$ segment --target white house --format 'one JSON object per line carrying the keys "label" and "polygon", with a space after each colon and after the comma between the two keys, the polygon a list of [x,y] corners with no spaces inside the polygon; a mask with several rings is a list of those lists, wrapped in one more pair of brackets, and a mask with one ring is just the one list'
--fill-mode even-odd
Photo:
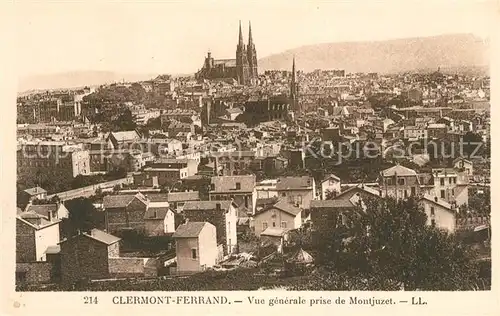
{"label": "white house", "polygon": [[418,201],[423,208],[427,216],[427,224],[446,230],[451,233],[455,231],[456,223],[456,213],[452,208],[451,204],[440,198],[427,195],[425,195]]}
{"label": "white house", "polygon": [[322,201],[327,199],[327,194],[328,192],[332,192],[334,196],[335,196],[341,192],[341,182],[340,178],[333,174],[329,174],[321,183],[321,197]]}

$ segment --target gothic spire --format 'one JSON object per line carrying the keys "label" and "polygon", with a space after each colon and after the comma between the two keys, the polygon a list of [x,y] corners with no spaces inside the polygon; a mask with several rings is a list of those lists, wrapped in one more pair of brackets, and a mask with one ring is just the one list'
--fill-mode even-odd
{"label": "gothic spire", "polygon": [[239,22],[239,40],[238,44],[240,47],[244,45],[243,40],[242,30],[241,25],[241,19]]}
{"label": "gothic spire", "polygon": [[249,21],[249,45],[250,47],[253,43],[252,33],[251,26],[251,22]]}

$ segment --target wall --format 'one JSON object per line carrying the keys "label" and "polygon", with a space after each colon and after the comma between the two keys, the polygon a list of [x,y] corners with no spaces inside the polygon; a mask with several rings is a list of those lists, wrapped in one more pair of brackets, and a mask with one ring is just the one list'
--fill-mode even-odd
{"label": "wall", "polygon": [[216,238],[216,228],[212,225],[205,225],[205,226],[199,235],[199,244],[200,262],[199,262],[201,266],[205,265],[206,268],[211,267],[215,265],[217,261],[218,253]]}
{"label": "wall", "polygon": [[47,249],[48,246],[56,246],[60,241],[60,235],[59,224],[55,224],[36,231],[36,261],[45,261],[46,257],[44,253]]}
{"label": "wall", "polygon": [[143,277],[145,273],[145,269],[144,268],[146,260],[145,258],[109,258],[109,273],[110,277]]}
{"label": "wall", "polygon": [[[431,225],[432,219],[434,218],[436,227],[446,230],[450,232],[454,232],[456,225],[456,221],[454,213],[438,205],[428,201],[424,201],[422,202],[424,209],[427,216],[427,225]],[[435,215],[431,218],[431,207],[434,207],[434,211]]]}
{"label": "wall", "polygon": [[16,262],[28,262],[37,260],[36,248],[35,239],[35,229],[27,224],[16,218]]}
{"label": "wall", "polygon": [[109,278],[108,261],[108,249],[107,245],[92,239],[83,235],[80,235],[61,243],[61,276],[63,282],[72,282],[87,278],[92,279]]}
{"label": "wall", "polygon": [[50,262],[28,262],[24,263],[16,263],[16,271],[26,271],[25,278],[26,278],[24,283],[29,284],[45,283],[49,283],[52,281],[54,264]]}
{"label": "wall", "polygon": [[300,204],[299,205],[300,208],[305,209],[309,209],[311,200],[315,199],[314,198],[314,191],[313,189],[310,189],[306,190],[293,190],[279,191],[278,193],[278,197],[287,199],[285,200],[293,204],[298,200],[297,197],[300,196],[302,200]]}
{"label": "wall", "polygon": [[[259,237],[263,230],[263,223],[266,222],[268,227],[273,228],[273,227],[280,228],[281,226],[281,222],[284,221],[286,222],[287,228],[294,228],[295,222],[295,217],[287,213],[275,208],[271,208],[271,209],[259,214],[254,217],[254,229],[255,235]],[[272,218],[272,212],[275,211],[276,217]],[[273,226],[273,222],[275,222],[277,226]]]}
{"label": "wall", "polygon": [[[178,273],[187,272],[194,272],[200,271],[200,262],[199,251],[198,238],[177,238],[176,241],[177,270]],[[192,258],[192,249],[196,249],[197,253],[197,258],[195,259]]]}
{"label": "wall", "polygon": [[326,200],[326,194],[327,190],[332,191],[336,191],[338,196],[341,191],[340,181],[329,179],[330,180],[325,180],[321,185],[321,191],[322,200]]}

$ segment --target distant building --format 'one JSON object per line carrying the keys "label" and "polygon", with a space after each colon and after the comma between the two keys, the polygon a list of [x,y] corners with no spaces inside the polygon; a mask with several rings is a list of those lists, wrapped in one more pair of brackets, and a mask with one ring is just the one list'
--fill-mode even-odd
{"label": "distant building", "polygon": [[236,52],[236,59],[229,59],[215,60],[209,51],[202,67],[196,74],[196,79],[233,79],[242,85],[249,85],[257,83],[258,76],[257,55],[255,45],[252,36],[251,25],[249,25],[249,30],[248,45],[244,45],[243,38],[240,22],[239,31],[239,39]]}
{"label": "distant building", "polygon": [[135,195],[108,195],[103,198],[103,206],[105,214],[105,221],[106,231],[112,233],[111,234],[125,230],[133,230],[145,232],[145,217],[149,202],[143,194],[139,193]]}
{"label": "distant building", "polygon": [[312,200],[316,199],[316,187],[315,182],[313,177],[307,176],[298,176],[296,177],[290,176],[286,177],[281,177],[277,179],[276,189],[278,193],[278,198],[283,198],[290,203],[294,205],[303,209],[309,209],[310,204]]}
{"label": "distant building", "polygon": [[231,200],[237,205],[240,211],[244,209],[248,212],[252,214],[255,212],[255,202],[257,198],[257,194],[255,188],[255,175],[241,175],[239,176],[222,176],[212,177],[211,182],[211,186],[209,194],[209,198],[211,201],[226,200]]}
{"label": "distant building", "polygon": [[434,196],[426,195],[420,199],[419,203],[424,210],[427,216],[427,225],[433,226],[438,228],[443,229],[451,233],[455,232],[456,224],[456,214],[455,210],[452,205],[444,200]]}

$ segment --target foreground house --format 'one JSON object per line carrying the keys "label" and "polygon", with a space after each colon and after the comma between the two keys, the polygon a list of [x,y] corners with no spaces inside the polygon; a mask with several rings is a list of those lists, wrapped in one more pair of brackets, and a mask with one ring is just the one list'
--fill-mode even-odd
{"label": "foreground house", "polygon": [[217,263],[218,258],[217,235],[215,226],[207,222],[189,222],[188,222],[179,226],[173,236],[176,242],[177,273],[190,273],[199,272],[213,266]]}
{"label": "foreground house", "polygon": [[105,213],[105,221],[106,231],[112,233],[112,234],[123,230],[129,230],[131,229],[139,231],[145,231],[145,222],[144,217],[148,207],[149,202],[143,194],[139,193],[135,195],[111,195],[103,197],[103,206]]}
{"label": "foreground house", "polygon": [[47,217],[32,211],[19,213],[16,219],[16,262],[26,262],[45,261],[47,249],[58,244],[60,240],[59,220],[53,216],[51,220]]}
{"label": "foreground house", "polygon": [[97,229],[93,229],[90,233],[82,233],[67,239],[60,242],[61,270],[62,282],[73,282],[85,279],[99,279],[110,277],[109,268],[109,262],[111,257],[118,257],[120,252],[119,245],[120,238],[106,233]]}
{"label": "foreground house", "polygon": [[276,203],[261,210],[254,217],[254,232],[257,237],[261,236],[261,233],[269,228],[279,228],[287,230],[300,228],[302,223],[302,209],[299,208],[282,199]]}
{"label": "foreground house", "polygon": [[419,201],[420,206],[422,207],[427,216],[427,225],[434,226],[438,228],[443,229],[451,233],[455,232],[456,224],[456,213],[451,204],[440,198],[428,195],[424,195]]}
{"label": "foreground house", "polygon": [[216,227],[217,237],[217,245],[221,247],[222,252],[221,255],[227,255],[235,252],[237,248],[237,222],[238,220],[237,207],[232,201],[189,201],[184,204],[183,213],[185,218],[191,222],[208,222]]}

